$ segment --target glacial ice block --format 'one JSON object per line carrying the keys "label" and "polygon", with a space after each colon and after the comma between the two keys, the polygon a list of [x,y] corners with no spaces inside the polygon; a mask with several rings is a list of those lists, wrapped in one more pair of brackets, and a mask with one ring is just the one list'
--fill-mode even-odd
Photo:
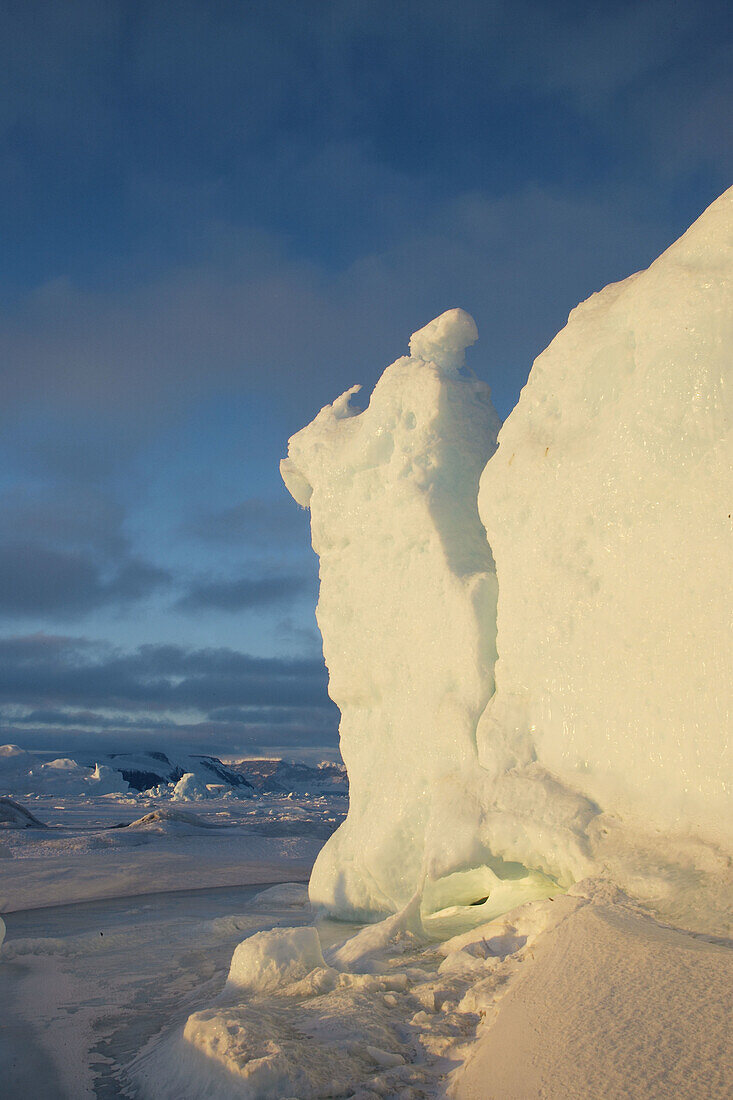
{"label": "glacial ice block", "polygon": [[480,758],[490,775],[531,760],[629,826],[689,834],[729,845],[733,831],[730,743],[733,692],[733,188],[720,197],[649,269],[602,290],[574,309],[566,326],[536,361],[518,403],[501,430],[498,449],[482,475],[479,504],[497,566],[499,582],[496,692],[478,729]]}
{"label": "glacial ice block", "polygon": [[493,563],[477,508],[478,479],[494,447],[499,423],[487,386],[463,366],[465,348],[476,340],[476,326],[467,312],[453,308],[412,336],[411,353],[387,367],[363,412],[350,403],[357,386],[323,409],[312,423],[292,437],[280,472],[294,499],[311,510],[312,544],[320,559],[320,593],[317,614],[329,676],[329,692],[341,711],[341,749],[350,779],[349,817],[320,852],[311,880],[311,901],[335,914],[352,918],[390,913],[404,906],[422,885],[475,863],[478,827],[476,724],[493,691],[497,583]]}

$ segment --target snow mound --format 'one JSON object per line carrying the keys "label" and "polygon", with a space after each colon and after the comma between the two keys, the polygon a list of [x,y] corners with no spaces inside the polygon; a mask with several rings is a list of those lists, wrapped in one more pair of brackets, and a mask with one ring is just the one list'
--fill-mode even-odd
{"label": "snow mound", "polygon": [[242,941],[234,951],[227,981],[227,988],[250,993],[270,992],[280,987],[299,981],[316,969],[325,970],[326,966],[316,928],[307,926],[294,928],[281,928],[257,933]]}
{"label": "snow mound", "polygon": [[10,829],[47,828],[45,824],[40,821],[28,810],[8,797],[0,796],[0,828]]}
{"label": "snow mound", "polygon": [[475,324],[463,310],[451,310],[414,335],[411,354],[387,367],[365,410],[345,417],[342,399],[321,410],[314,422],[292,437],[280,473],[296,501],[310,507],[313,546],[320,559],[321,586],[317,613],[329,675],[329,692],[341,709],[341,751],[350,779],[349,816],[320,853],[311,878],[311,902],[345,917],[385,915],[406,905],[427,873],[438,877],[473,859],[475,818],[466,790],[476,766],[475,728],[494,688],[496,576],[477,508],[478,478],[494,448],[499,423],[487,385],[459,366],[464,348],[475,340]]}
{"label": "snow mound", "polygon": [[282,883],[263,890],[256,895],[249,903],[250,907],[269,909],[273,907],[304,908],[308,906],[309,902],[307,885],[303,883]]}
{"label": "snow mound", "polygon": [[164,808],[155,810],[129,823],[112,826],[113,829],[126,828],[135,830],[174,831],[182,829],[204,829],[219,828],[220,826],[207,822],[194,813],[181,810]]}
{"label": "snow mound", "polygon": [[13,744],[0,745],[0,776],[19,773],[26,774],[37,761],[35,757],[30,753]]}

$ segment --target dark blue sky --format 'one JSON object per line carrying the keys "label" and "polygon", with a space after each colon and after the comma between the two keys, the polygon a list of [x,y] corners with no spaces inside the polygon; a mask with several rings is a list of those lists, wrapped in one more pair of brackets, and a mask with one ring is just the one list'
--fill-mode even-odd
{"label": "dark blue sky", "polygon": [[334,751],[336,718],[327,700],[313,613],[317,578],[305,519],[280,485],[276,468],[290,434],[355,381],[371,386],[385,365],[404,352],[410,332],[457,304],[474,313],[481,336],[470,363],[492,386],[499,413],[507,415],[537,356],[581,298],[651,262],[732,180],[731,16],[728,2],[447,2],[162,0],[7,0],[0,8],[0,167],[2,427],[0,438],[0,740],[70,751],[75,745],[170,744],[222,753]]}

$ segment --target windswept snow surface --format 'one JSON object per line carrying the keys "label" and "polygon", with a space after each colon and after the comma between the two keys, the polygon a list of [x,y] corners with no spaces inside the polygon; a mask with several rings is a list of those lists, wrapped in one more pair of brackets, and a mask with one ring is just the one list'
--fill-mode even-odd
{"label": "windswept snow surface", "polygon": [[152,1041],[128,1069],[136,1095],[154,1100],[226,1100],[324,1100],[328,1097],[481,1100],[528,1100],[540,1096],[548,1100],[647,1100],[650,1096],[694,1100],[725,1100],[731,1081],[730,987],[733,980],[733,953],[723,945],[658,924],[621,893],[603,884],[587,882],[549,900],[530,902],[508,914],[436,944],[421,931],[415,905],[353,935],[346,926],[327,921],[302,927],[302,911],[292,910],[300,923],[250,935],[235,950],[226,985],[212,1002]]}
{"label": "windswept snow surface", "polygon": [[[314,422],[292,438],[280,471],[293,497],[311,510],[313,547],[320,558],[321,586],[317,613],[330,680],[328,690],[341,709],[341,751],[350,779],[350,803],[347,821],[320,854],[311,880],[311,900],[338,916],[372,917],[393,912],[408,902],[423,879],[438,879],[475,861],[476,810],[472,794],[477,768],[475,726],[492,692],[495,655],[496,575],[477,508],[478,478],[494,448],[499,423],[487,386],[463,365],[463,350],[477,338],[474,322],[464,311],[454,308],[411,337],[411,352],[386,369],[363,413],[351,404],[352,388],[318,414]],[[467,900],[477,897],[472,885]]]}
{"label": "windswept snow surface", "polygon": [[[109,795],[99,798],[34,798],[33,810],[49,828],[0,828],[0,913],[104,899],[195,888],[202,889],[307,878],[317,852],[344,815],[343,799],[294,800],[283,797],[237,800],[211,798],[195,804],[195,813],[176,804],[140,795],[134,798]],[[11,807],[6,813],[17,821],[19,812]]]}

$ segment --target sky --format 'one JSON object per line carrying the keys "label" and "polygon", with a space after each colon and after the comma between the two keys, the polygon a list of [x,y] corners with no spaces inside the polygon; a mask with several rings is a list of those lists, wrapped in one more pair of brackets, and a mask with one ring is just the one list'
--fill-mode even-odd
{"label": "sky", "polygon": [[357,381],[369,391],[385,366],[406,352],[409,334],[449,307],[460,306],[474,314],[481,335],[468,363],[490,386],[501,417],[510,413],[534,359],[564,324],[570,309],[599,288],[650,264],[733,180],[733,25],[727,0],[581,3],[561,0],[177,0],[6,0],[0,7],[0,637],[0,741],[62,753],[173,746],[225,756],[278,755],[307,759],[336,756],[338,713],[330,701],[316,624],[317,562],[310,548],[308,516],[287,496],[277,471],[288,437]]}

